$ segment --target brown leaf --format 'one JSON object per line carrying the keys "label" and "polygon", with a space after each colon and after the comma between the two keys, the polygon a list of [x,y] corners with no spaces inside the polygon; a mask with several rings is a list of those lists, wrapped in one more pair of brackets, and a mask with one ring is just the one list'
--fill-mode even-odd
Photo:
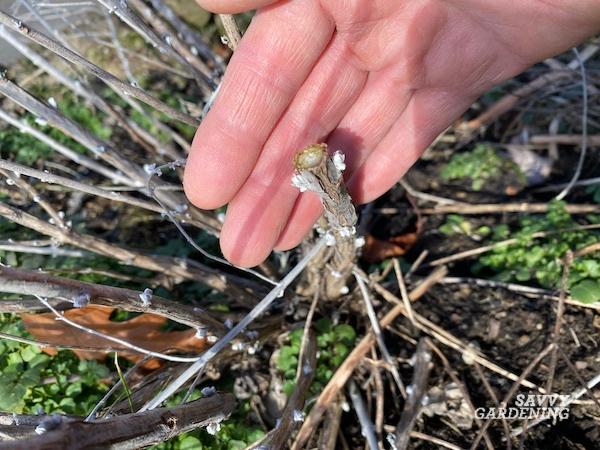
{"label": "brown leaf", "polygon": [[363,252],[363,257],[367,262],[374,263],[382,261],[386,259],[404,255],[414,244],[417,239],[417,233],[407,233],[402,235],[393,237],[386,241],[375,238],[371,235],[367,235],[365,246]]}
{"label": "brown leaf", "polygon": [[[72,321],[106,335],[119,338],[145,349],[160,352],[166,352],[176,350],[180,352],[199,353],[206,347],[206,340],[195,338],[196,331],[192,329],[183,331],[177,331],[165,332],[160,330],[168,320],[161,316],[145,313],[126,321],[120,322],[111,321],[110,317],[115,308],[96,305],[90,305],[84,308],[78,308],[65,311],[64,316]],[[57,320],[53,313],[44,313],[40,314],[21,314],[22,319],[28,331],[38,340],[56,344],[77,346],[81,347],[123,349],[118,354],[132,361],[136,362],[143,358],[143,354],[129,350],[119,344],[77,329],[64,322]],[[101,360],[105,358],[106,351],[73,350],[80,359],[94,359]],[[161,365],[159,360],[153,359],[146,362],[143,367],[149,369],[156,369]],[[47,347],[42,350],[51,355],[56,354],[57,349]]]}

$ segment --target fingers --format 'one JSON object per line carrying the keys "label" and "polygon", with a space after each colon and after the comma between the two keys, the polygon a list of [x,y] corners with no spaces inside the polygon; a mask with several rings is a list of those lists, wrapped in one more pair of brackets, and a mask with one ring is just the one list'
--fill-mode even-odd
{"label": "fingers", "polygon": [[336,127],[362,90],[366,79],[365,73],[346,63],[350,55],[342,41],[334,38],[330,46],[319,61],[269,139],[250,177],[229,205],[224,226],[221,233],[221,247],[224,254],[230,261],[243,266],[256,265],[266,258],[272,249],[291,211],[298,193],[297,188],[291,186],[292,164],[293,155],[301,148],[311,143],[322,140]]}
{"label": "fingers", "polygon": [[202,122],[196,134],[186,167],[184,182],[185,192],[192,203],[203,209],[211,209],[219,207],[230,201],[251,172],[263,146],[275,126],[305,80],[331,38],[334,26],[318,5],[318,0],[296,0],[292,2],[284,2],[260,11],[255,17],[230,63],[222,84],[220,93],[212,109]]}
{"label": "fingers", "polygon": [[223,14],[235,14],[252,10],[264,7],[270,4],[274,3],[279,0],[196,0],[199,5],[203,8],[214,13]]}
{"label": "fingers", "polygon": [[[396,122],[406,107],[413,93],[410,83],[403,74],[399,75],[397,69],[390,69],[371,74],[363,91],[355,103],[328,140],[328,144],[331,151],[340,150],[345,154],[347,168],[345,173],[346,179],[359,167]],[[322,208],[319,202],[309,196],[301,195],[298,199],[288,223],[278,240],[276,246],[277,250],[286,250],[294,247],[301,242],[321,213]]]}
{"label": "fingers", "polygon": [[[406,101],[405,108],[398,108],[400,112],[382,136],[383,127],[379,125],[373,128],[369,127],[363,128],[365,146],[353,155],[353,161],[348,167],[351,175],[347,185],[354,202],[365,203],[378,197],[391,188],[417,160],[428,145],[456,119],[476,98],[465,94],[423,89],[415,92],[407,92],[403,95],[399,95],[401,102]],[[322,208],[317,200],[301,196],[297,202],[287,224],[276,245],[277,250],[286,250],[295,247],[302,241],[320,215]],[[361,98],[385,93],[374,88],[370,94],[366,89]],[[381,105],[385,109],[385,100],[370,100]],[[387,98],[393,101],[398,99],[387,93]],[[356,127],[361,130],[358,119]],[[351,143],[347,148],[353,149]]]}
{"label": "fingers", "polygon": [[365,203],[371,201],[384,193],[400,179],[438,135],[463,113],[476,98],[463,92],[451,92],[433,89],[423,89],[414,93],[406,109],[397,122],[355,172],[347,184],[354,200],[358,203]]}

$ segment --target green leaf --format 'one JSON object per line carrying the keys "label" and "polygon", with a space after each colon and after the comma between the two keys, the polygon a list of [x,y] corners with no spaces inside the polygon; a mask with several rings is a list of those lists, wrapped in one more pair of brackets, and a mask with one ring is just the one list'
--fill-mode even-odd
{"label": "green leaf", "polygon": [[21,357],[25,362],[29,362],[33,360],[41,351],[39,347],[30,345],[22,349],[20,353]]}
{"label": "green leaf", "polygon": [[334,333],[338,340],[348,344],[352,344],[356,338],[356,333],[353,327],[349,325],[345,324],[339,324],[334,327]]}
{"label": "green leaf", "polygon": [[182,450],[202,450],[203,446],[201,442],[197,437],[191,436],[185,436],[179,443],[179,449]]}
{"label": "green leaf", "polygon": [[579,301],[583,303],[592,303],[596,302],[600,300],[600,284],[596,281],[590,279],[586,279],[571,288],[571,293],[572,297]]}

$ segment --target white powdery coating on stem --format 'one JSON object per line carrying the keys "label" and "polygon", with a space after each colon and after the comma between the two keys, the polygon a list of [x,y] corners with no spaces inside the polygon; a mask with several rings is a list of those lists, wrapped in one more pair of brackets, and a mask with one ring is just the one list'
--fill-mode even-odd
{"label": "white powdery coating on stem", "polygon": [[220,422],[214,422],[209,424],[208,424],[206,428],[207,433],[212,434],[210,435],[215,435],[220,431],[221,427],[221,426]]}
{"label": "white powdery coating on stem", "polygon": [[147,307],[151,305],[151,301],[152,299],[153,293],[152,289],[146,288],[139,296],[142,302],[143,306]]}
{"label": "white powdery coating on stem", "polygon": [[356,230],[355,227],[342,227],[338,229],[339,232],[342,237],[350,237],[356,234]]}
{"label": "white powdery coating on stem", "polygon": [[334,154],[332,158],[335,168],[341,172],[343,172],[346,168],[345,160],[345,156],[341,151],[337,150]]}
{"label": "white powdery coating on stem", "polygon": [[295,173],[292,177],[291,181],[292,185],[300,190],[300,192],[304,192],[310,189],[310,183],[299,173]]}
{"label": "white powdery coating on stem", "polygon": [[303,422],[305,418],[305,415],[303,411],[296,409],[293,412],[293,418],[294,422]]}
{"label": "white powdery coating on stem", "polygon": [[329,247],[333,246],[336,244],[336,240],[334,234],[327,232],[324,237],[325,239],[325,245]]}
{"label": "white powdery coating on stem", "polygon": [[76,308],[82,308],[88,305],[90,301],[90,294],[88,293],[78,293],[73,299],[73,306]]}
{"label": "white powdery coating on stem", "polygon": [[201,393],[203,397],[210,397],[216,394],[216,388],[213,386],[209,386],[201,389]]}

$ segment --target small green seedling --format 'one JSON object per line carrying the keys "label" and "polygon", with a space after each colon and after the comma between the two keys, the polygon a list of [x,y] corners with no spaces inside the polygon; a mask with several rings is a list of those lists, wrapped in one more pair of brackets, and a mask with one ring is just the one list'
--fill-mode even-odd
{"label": "small green seedling", "polygon": [[489,180],[498,178],[507,173],[511,173],[516,177],[520,184],[524,184],[525,178],[519,167],[514,162],[499,155],[490,145],[479,144],[473,150],[466,152],[454,154],[446,166],[444,166],[440,173],[441,178],[446,181],[463,180],[471,180],[471,188],[475,191],[480,191]]}
{"label": "small green seedling", "polygon": [[[566,210],[562,202],[555,201],[550,203],[548,212],[544,215],[529,215],[521,218],[518,229],[512,231],[505,225],[494,228],[494,239],[501,240],[508,237],[517,239],[516,243],[496,247],[481,257],[474,269],[479,270],[486,267],[496,272],[496,278],[502,281],[515,281],[522,282],[533,281],[546,288],[559,289],[563,267],[561,261],[569,250],[574,252],[582,248],[600,241],[599,231],[577,229],[578,225]],[[589,303],[600,301],[600,262],[594,253],[575,258],[570,267],[567,286],[572,297],[582,302]],[[534,239],[533,234],[540,232],[548,233],[543,237]],[[597,216],[589,216],[589,220],[595,222],[600,220]]]}
{"label": "small green seedling", "polygon": [[[314,326],[317,332],[317,344],[318,348],[316,373],[310,391],[313,395],[320,392],[332,376],[335,370],[344,360],[351,350],[356,339],[356,332],[351,326],[344,324],[333,325],[329,319],[323,318],[315,322]],[[289,344],[281,347],[277,363],[284,376],[284,391],[287,395],[291,394],[294,388],[296,373],[302,338],[304,331],[301,327],[292,331],[289,335]]]}

